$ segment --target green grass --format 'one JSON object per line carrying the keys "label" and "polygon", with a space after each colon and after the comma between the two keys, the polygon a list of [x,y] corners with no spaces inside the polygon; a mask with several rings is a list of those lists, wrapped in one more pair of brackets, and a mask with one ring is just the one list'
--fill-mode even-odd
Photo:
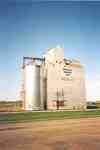
{"label": "green grass", "polygon": [[27,112],[11,113],[1,113],[0,116],[0,123],[12,123],[21,122],[30,121],[45,120],[54,120],[68,118],[80,118],[95,117],[100,116],[100,110],[96,110],[92,111],[93,110],[89,111],[71,111],[55,112]]}

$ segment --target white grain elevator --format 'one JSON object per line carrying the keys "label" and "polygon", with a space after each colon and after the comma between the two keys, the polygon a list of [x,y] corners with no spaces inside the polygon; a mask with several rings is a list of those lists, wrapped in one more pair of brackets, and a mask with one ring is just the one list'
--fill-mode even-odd
{"label": "white grain elevator", "polygon": [[27,111],[38,110],[54,110],[58,109],[65,110],[73,109],[78,110],[84,110],[86,107],[86,98],[85,79],[85,75],[83,66],[80,63],[80,61],[73,59],[68,59],[64,58],[64,52],[63,48],[59,47],[55,47],[57,48],[53,48],[47,49],[45,53],[42,58],[26,57],[23,58],[23,65],[22,69],[23,73],[23,99],[23,109]]}

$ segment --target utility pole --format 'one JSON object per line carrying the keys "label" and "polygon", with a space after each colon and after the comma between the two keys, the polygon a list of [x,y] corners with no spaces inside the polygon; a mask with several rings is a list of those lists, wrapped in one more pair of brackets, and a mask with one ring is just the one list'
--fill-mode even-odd
{"label": "utility pole", "polygon": [[57,110],[59,110],[59,96],[58,87],[57,90],[57,101],[56,102]]}
{"label": "utility pole", "polygon": [[62,104],[64,107],[64,91],[62,87]]}

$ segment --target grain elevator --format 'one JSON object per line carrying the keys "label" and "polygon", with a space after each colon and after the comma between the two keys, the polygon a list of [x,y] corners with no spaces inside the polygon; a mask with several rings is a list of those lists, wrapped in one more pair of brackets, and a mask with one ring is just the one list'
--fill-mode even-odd
{"label": "grain elevator", "polygon": [[80,61],[73,59],[68,59],[64,58],[64,52],[63,48],[59,47],[47,49],[45,53],[42,57],[43,58],[28,57],[24,57],[23,60],[22,75],[23,73],[23,97],[22,95],[23,103],[23,109],[27,111],[38,110],[73,110],[71,109],[80,110],[84,110],[86,107],[86,102],[85,81],[85,75],[83,66],[80,63]]}

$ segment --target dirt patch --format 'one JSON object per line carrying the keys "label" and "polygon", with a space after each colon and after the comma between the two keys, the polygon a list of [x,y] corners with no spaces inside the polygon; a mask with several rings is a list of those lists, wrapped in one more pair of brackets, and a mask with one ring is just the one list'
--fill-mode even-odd
{"label": "dirt patch", "polygon": [[100,118],[86,118],[82,119],[68,119],[62,120],[33,122],[27,123],[8,124],[4,124],[0,125],[0,150],[41,150],[39,149],[48,150],[100,150]]}

